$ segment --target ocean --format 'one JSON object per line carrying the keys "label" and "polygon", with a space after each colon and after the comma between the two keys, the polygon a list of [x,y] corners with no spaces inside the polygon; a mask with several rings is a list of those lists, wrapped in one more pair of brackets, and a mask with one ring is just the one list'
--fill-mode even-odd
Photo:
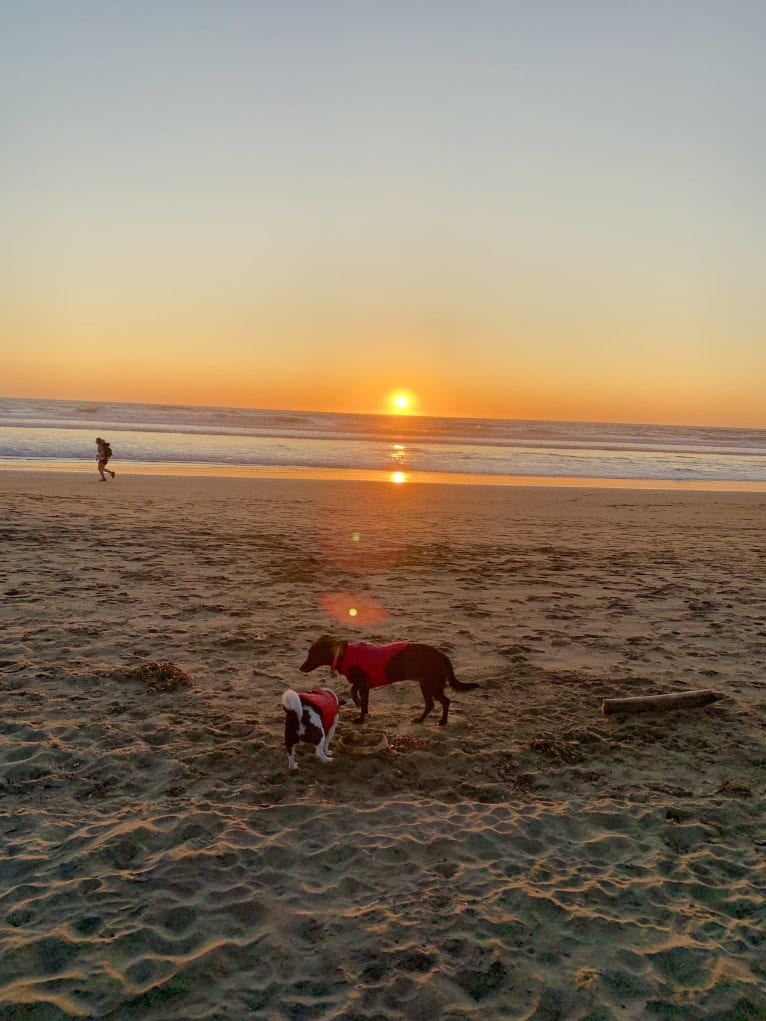
{"label": "ocean", "polygon": [[95,471],[97,434],[111,442],[116,470],[154,473],[335,476],[416,481],[507,483],[529,481],[564,483],[584,480],[614,484],[766,490],[766,430],[752,429],[349,414],[185,406],[0,398],[0,469],[76,470]]}

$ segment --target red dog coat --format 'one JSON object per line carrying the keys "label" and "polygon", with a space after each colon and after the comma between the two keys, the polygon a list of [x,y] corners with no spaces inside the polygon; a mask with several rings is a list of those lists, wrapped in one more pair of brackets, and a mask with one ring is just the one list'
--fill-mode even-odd
{"label": "red dog coat", "polygon": [[409,644],[405,641],[382,645],[378,645],[362,642],[347,645],[345,651],[340,660],[334,667],[347,678],[351,669],[357,667],[365,672],[369,680],[369,687],[373,688],[391,683],[385,672],[385,668],[394,655],[401,651]]}
{"label": "red dog coat", "polygon": [[327,689],[312,689],[310,692],[299,692],[300,698],[307,703],[320,714],[325,733],[328,733],[338,713],[339,706],[337,698],[334,693]]}

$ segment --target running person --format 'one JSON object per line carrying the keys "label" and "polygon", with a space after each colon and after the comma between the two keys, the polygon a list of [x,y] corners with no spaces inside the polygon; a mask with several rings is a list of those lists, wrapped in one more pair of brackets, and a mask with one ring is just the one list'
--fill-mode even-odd
{"label": "running person", "polygon": [[98,453],[97,465],[100,476],[100,481],[106,481],[105,470],[111,475],[113,480],[116,472],[106,467],[110,457],[112,456],[112,450],[110,444],[98,436],[96,442]]}

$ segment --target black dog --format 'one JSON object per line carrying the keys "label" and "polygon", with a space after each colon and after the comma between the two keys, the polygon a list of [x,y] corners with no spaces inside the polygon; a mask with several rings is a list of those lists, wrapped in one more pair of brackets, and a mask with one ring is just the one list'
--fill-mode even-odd
{"label": "black dog", "polygon": [[354,644],[327,636],[323,636],[311,645],[306,661],[299,667],[302,672],[307,673],[321,666],[330,666],[333,672],[340,672],[351,683],[354,702],[360,709],[360,715],[355,722],[362,723],[368,714],[369,690],[373,688],[404,680],[413,680],[419,682],[425,705],[424,712],[412,722],[423,722],[433,709],[435,699],[442,704],[442,715],[438,725],[446,726],[450,701],[444,690],[447,683],[455,690],[466,691],[478,688],[477,684],[460,682],[456,677],[451,662],[445,654],[429,644],[402,642],[385,645],[375,645],[363,642]]}

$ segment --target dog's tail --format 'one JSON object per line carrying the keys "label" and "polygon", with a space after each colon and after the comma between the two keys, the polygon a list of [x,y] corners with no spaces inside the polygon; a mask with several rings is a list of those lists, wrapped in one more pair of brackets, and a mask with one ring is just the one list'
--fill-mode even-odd
{"label": "dog's tail", "polygon": [[456,676],[451,663],[447,659],[448,681],[452,689],[459,691],[468,691],[480,687],[480,685],[473,683],[465,683],[460,681]]}
{"label": "dog's tail", "polygon": [[299,696],[297,692],[289,688],[282,696],[282,704],[285,711],[295,713],[300,719],[303,707]]}

